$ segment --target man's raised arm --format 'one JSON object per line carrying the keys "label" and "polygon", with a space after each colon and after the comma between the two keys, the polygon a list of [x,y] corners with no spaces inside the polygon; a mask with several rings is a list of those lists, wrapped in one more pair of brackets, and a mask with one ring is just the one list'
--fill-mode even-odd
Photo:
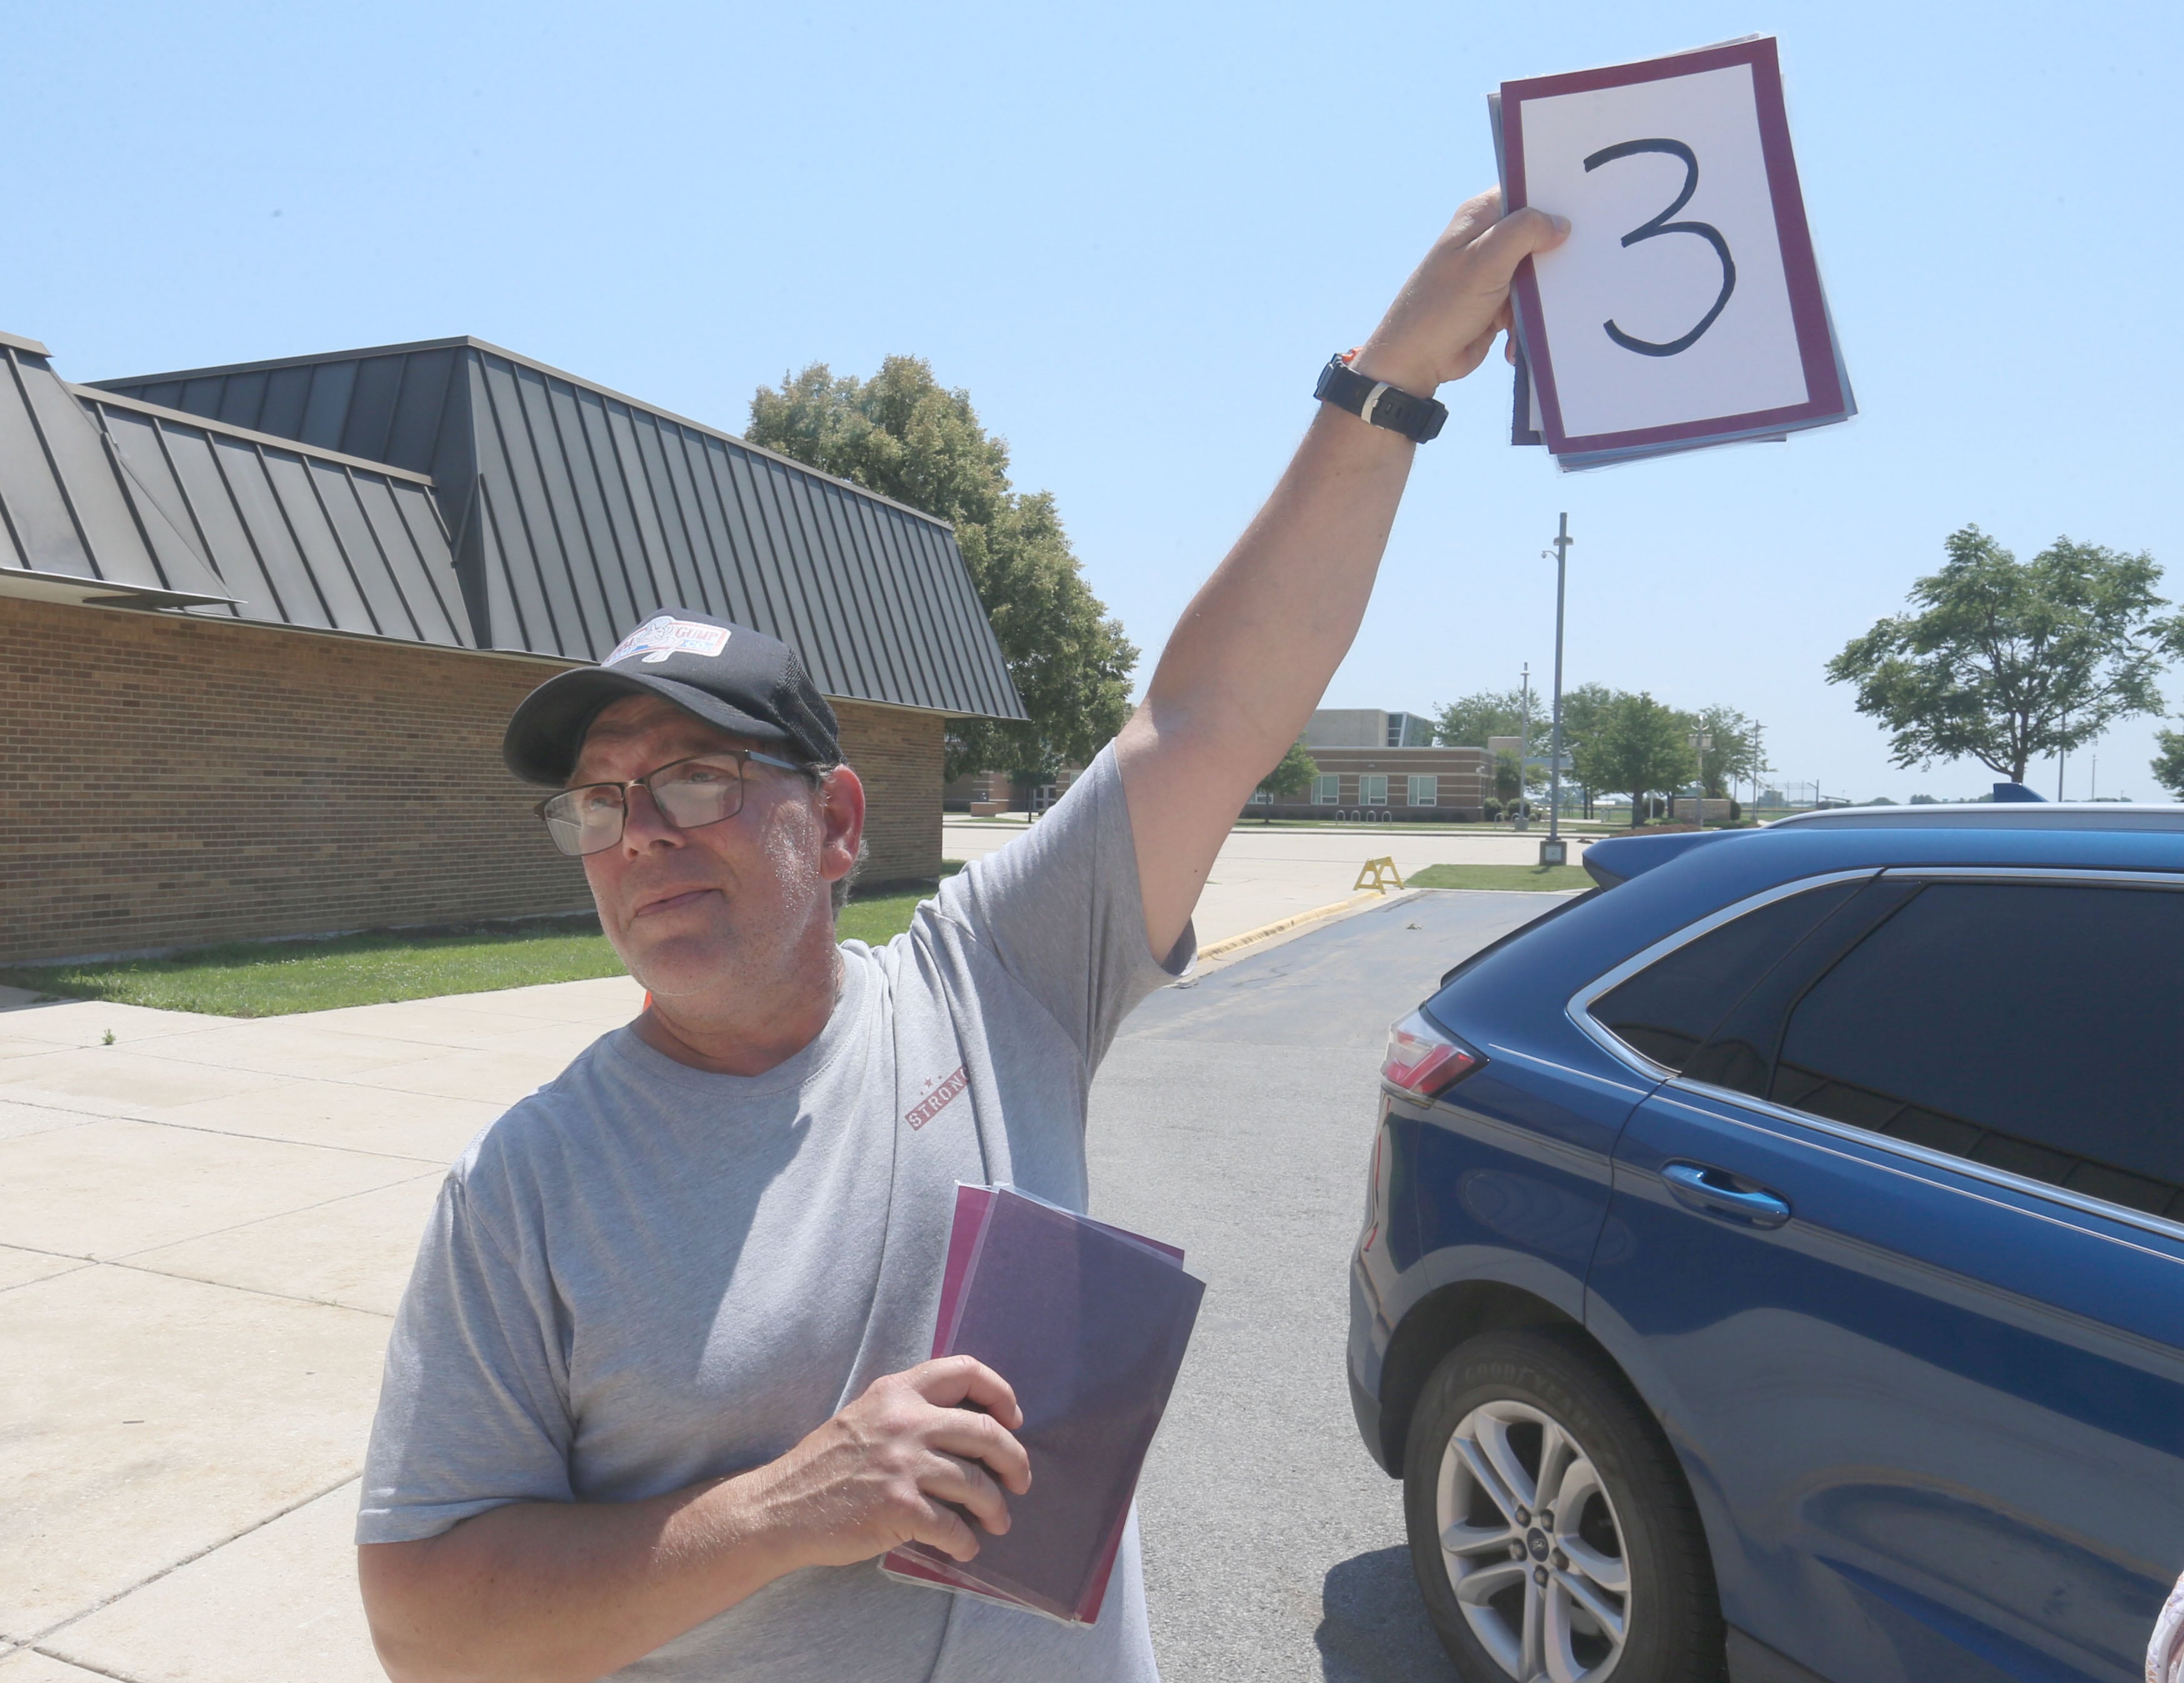
{"label": "man's raised arm", "polygon": [[[1361,621],[1416,448],[1407,438],[1328,404],[1317,415],[1273,494],[1181,617],[1163,652],[1145,701],[1118,737],[1116,748],[1134,836],[1148,938],[1155,953],[1169,953],[1186,925],[1213,860],[1253,788],[1297,737],[1348,649]],[[1477,367],[1507,322],[1509,280],[1523,257],[1559,243],[1568,226],[1532,209],[1502,218],[1498,192],[1467,202],[1429,253],[1351,365],[1357,372],[1422,398]]]}

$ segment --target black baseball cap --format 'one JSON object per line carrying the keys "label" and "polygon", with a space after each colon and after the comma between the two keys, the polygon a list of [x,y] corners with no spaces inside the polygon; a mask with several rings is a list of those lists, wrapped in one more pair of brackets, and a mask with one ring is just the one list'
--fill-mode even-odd
{"label": "black baseball cap", "polygon": [[794,649],[764,633],[680,609],[662,609],[623,638],[599,665],[561,672],[535,689],[517,706],[504,738],[504,760],[519,779],[558,788],[572,772],[586,733],[600,711],[628,695],[655,694],[722,730],[788,746],[795,760],[827,768],[840,762],[837,719]]}

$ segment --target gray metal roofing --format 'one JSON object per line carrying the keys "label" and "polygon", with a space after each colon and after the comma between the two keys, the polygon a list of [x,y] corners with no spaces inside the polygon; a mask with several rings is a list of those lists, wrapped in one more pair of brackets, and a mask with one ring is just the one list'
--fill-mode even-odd
{"label": "gray metal roofing", "polygon": [[75,394],[109,442],[130,499],[159,511],[159,527],[178,532],[196,553],[209,559],[242,618],[467,649],[479,647],[458,582],[449,543],[426,478],[282,438],[218,424],[125,397],[80,387]]}
{"label": "gray metal roofing", "polygon": [[475,338],[464,337],[101,382],[102,388],[430,475],[454,543],[457,571],[482,647],[598,660],[639,620],[662,606],[693,609],[756,627],[796,646],[827,694],[964,715],[1021,718],[1022,709],[948,524],[724,433]]}
{"label": "gray metal roofing", "polygon": [[75,582],[109,588],[82,595],[234,617],[467,647],[476,645],[454,579],[452,556],[425,482],[415,476],[64,383],[36,342],[0,335],[5,376],[0,382],[0,567],[31,589]]}

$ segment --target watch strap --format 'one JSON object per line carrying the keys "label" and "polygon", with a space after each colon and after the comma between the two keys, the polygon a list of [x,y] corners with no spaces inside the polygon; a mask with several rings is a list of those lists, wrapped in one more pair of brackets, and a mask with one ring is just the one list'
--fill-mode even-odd
{"label": "watch strap", "polygon": [[1350,366],[1347,358],[1355,353],[1334,354],[1322,371],[1313,395],[1356,415],[1370,424],[1392,431],[1420,443],[1437,437],[1447,417],[1446,407],[1433,398],[1418,396],[1359,373]]}

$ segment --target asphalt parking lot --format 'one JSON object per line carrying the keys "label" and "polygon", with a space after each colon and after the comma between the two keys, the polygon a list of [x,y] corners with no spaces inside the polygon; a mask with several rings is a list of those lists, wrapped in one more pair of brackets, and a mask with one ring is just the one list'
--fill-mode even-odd
{"label": "asphalt parking lot", "polygon": [[1185,1246],[1189,1267],[1210,1285],[1191,1350],[1139,1491],[1156,1650],[1168,1683],[1318,1679],[1337,1683],[1448,1683],[1454,1675],[1424,1619],[1404,1546],[1399,1486],[1373,1464],[1357,1438],[1343,1373],[1347,1257],[1360,1219],[1379,1062],[1388,1025],[1431,992],[1440,972],[1472,950],[1560,902],[1560,895],[1424,891],[1322,928],[1154,996],[1129,1019],[1093,1088],[1090,1141],[1095,1213]]}

